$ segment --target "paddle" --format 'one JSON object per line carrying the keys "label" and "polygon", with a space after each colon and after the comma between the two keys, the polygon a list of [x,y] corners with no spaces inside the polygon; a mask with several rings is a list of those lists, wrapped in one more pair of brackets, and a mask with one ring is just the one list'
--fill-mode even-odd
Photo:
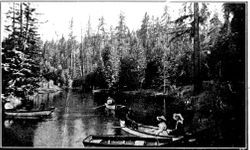
{"label": "paddle", "polygon": [[91,109],[94,109],[95,110],[105,106],[106,105],[100,105],[102,106],[98,106]]}
{"label": "paddle", "polygon": [[125,127],[117,126],[112,126],[114,127],[110,127],[115,129],[118,128],[123,128]]}

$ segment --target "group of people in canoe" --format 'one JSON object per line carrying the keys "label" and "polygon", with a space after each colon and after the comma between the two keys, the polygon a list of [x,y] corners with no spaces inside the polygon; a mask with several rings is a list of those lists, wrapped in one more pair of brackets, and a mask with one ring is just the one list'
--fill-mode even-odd
{"label": "group of people in canoe", "polygon": [[[179,113],[174,113],[172,117],[167,120],[163,115],[157,116],[156,115],[156,119],[158,124],[158,130],[156,131],[156,135],[158,135],[165,131],[170,135],[177,135],[175,136],[183,135],[184,133],[184,126],[183,124],[184,120],[183,116]],[[125,109],[118,111],[117,114],[120,119],[124,120],[126,125],[132,127],[130,128],[136,129],[138,128],[138,124],[134,121],[130,119],[133,114],[132,109],[130,108],[125,108]],[[106,103],[104,103],[108,106],[109,105],[115,105],[115,102],[113,98],[109,97],[108,98]],[[168,127],[169,122],[174,122],[174,128],[173,126],[171,130],[170,124]]]}

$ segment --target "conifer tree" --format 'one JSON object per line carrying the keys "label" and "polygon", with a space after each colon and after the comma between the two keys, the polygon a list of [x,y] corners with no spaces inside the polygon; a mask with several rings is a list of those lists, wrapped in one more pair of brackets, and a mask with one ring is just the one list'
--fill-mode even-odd
{"label": "conifer tree", "polygon": [[41,54],[39,46],[39,38],[36,29],[37,24],[37,20],[34,15],[35,15],[35,9],[30,7],[30,3],[18,3],[19,9],[14,8],[8,13],[13,17],[9,17],[10,21],[12,22],[12,26],[6,26],[6,30],[10,32],[8,37],[3,40],[2,61],[3,83],[3,93],[7,96],[11,94],[24,99],[29,95],[33,95],[38,85],[40,74],[39,59]]}

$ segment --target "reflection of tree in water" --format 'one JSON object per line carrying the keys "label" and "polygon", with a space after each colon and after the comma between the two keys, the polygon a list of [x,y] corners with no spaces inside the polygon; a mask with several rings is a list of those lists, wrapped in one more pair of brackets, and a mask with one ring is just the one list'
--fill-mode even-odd
{"label": "reflection of tree in water", "polygon": [[[12,127],[7,127],[3,126],[3,132],[2,134],[4,138],[2,139],[3,145],[4,146],[33,146],[33,144],[34,132],[38,123],[37,120],[25,120],[21,119],[23,120],[12,120],[13,122],[14,123],[10,126]],[[4,122],[7,121],[6,119]],[[10,121],[11,123],[11,120]]]}

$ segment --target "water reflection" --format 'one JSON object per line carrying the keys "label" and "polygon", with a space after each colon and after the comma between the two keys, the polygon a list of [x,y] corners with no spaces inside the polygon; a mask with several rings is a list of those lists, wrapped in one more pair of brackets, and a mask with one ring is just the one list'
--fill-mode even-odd
{"label": "water reflection", "polygon": [[[50,107],[52,106],[56,108],[51,117],[44,120],[36,120],[32,121],[28,120],[18,120],[8,121],[4,122],[3,132],[3,138],[8,139],[3,141],[3,146],[22,146],[47,147],[56,147],[54,148],[69,147],[79,148],[83,147],[82,140],[89,135],[119,135],[124,134],[129,135],[116,126],[119,126],[119,121],[113,113],[108,112],[103,109],[95,110],[91,108],[93,108],[103,104],[106,100],[104,96],[94,98],[92,94],[83,94],[77,91],[70,91],[66,92],[46,94],[40,94],[36,97],[35,106],[38,109],[41,103],[45,103],[46,107]],[[160,105],[157,105],[155,101],[145,101],[139,98],[137,99],[128,99],[125,104],[130,107],[134,110],[137,117],[139,118],[142,116],[148,115],[146,110],[150,110],[151,116],[154,115],[155,109],[162,109]],[[121,104],[119,99],[116,100]]]}
{"label": "water reflection", "polygon": [[72,138],[72,143],[76,143],[72,145],[74,146],[72,147],[80,147],[82,146],[82,142],[83,138],[87,137],[86,136],[84,133],[84,129],[83,131],[84,127],[83,129],[84,124],[82,123],[82,119],[77,119],[75,120],[74,121],[74,132]]}
{"label": "water reflection", "polygon": [[37,121],[33,120],[27,120],[21,119],[23,120],[17,119],[15,120],[4,120],[7,126],[3,126],[3,130],[2,137],[3,135],[2,143],[3,141],[3,146],[33,146],[34,135],[34,131],[35,131],[37,125]]}
{"label": "water reflection", "polygon": [[35,129],[34,138],[34,146],[37,147],[51,147],[51,146],[55,147],[59,147],[61,144],[59,140],[58,142],[58,139],[62,139],[62,135],[59,133],[62,133],[62,131],[59,127],[58,129],[56,122],[51,120],[51,121],[42,122],[38,124],[36,131]]}

